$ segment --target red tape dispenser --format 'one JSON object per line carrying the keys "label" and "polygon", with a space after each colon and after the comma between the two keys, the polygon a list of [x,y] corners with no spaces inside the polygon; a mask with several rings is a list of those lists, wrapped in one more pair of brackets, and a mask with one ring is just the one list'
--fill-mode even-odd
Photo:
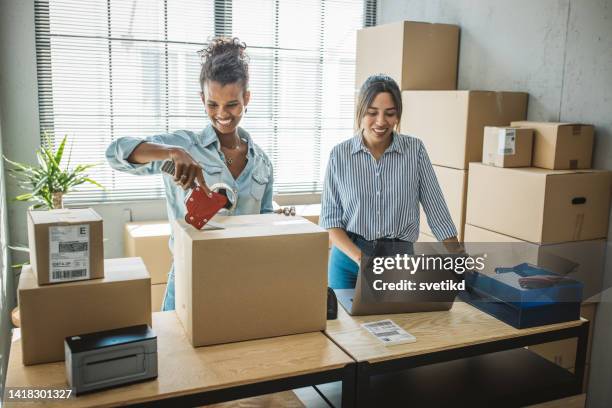
{"label": "red tape dispenser", "polygon": [[[237,195],[226,183],[216,183],[209,188],[213,192],[209,198],[199,184],[194,183],[185,200],[187,212],[185,216],[185,221],[196,228],[201,229],[208,223],[213,216],[223,209],[232,210],[236,207]],[[171,160],[167,160],[162,165],[161,170],[169,175],[174,176],[175,170],[174,164]]]}

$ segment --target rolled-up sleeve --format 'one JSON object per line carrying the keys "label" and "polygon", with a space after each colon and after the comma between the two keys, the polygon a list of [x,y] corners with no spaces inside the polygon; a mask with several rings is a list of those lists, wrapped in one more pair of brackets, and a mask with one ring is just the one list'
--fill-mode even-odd
{"label": "rolled-up sleeve", "polygon": [[321,209],[319,225],[325,229],[336,228],[346,229],[346,225],[343,221],[343,209],[340,197],[338,179],[339,175],[337,167],[336,148],[331,151],[325,176],[321,202]]}
{"label": "rolled-up sleeve", "polygon": [[156,135],[144,138],[130,137],[121,137],[111,143],[108,147],[105,154],[107,161],[111,168],[132,174],[141,175],[150,175],[160,173],[161,161],[155,161],[145,164],[140,164],[130,163],[127,159],[138,145],[144,142],[149,142],[163,144],[167,144],[164,139],[163,135]]}
{"label": "rolled-up sleeve", "polygon": [[422,205],[427,218],[428,225],[436,238],[440,241],[457,236],[457,231],[453,222],[433,168],[423,143],[420,140],[419,159],[419,200]]}

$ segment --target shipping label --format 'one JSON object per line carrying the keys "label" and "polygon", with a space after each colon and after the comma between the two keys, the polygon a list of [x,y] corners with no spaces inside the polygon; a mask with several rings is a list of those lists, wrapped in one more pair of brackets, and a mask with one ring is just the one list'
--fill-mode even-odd
{"label": "shipping label", "polygon": [[76,280],[89,279],[90,275],[90,264],[89,260],[90,256],[90,232],[88,223],[81,225],[57,226],[49,226],[49,282],[63,282]]}
{"label": "shipping label", "polygon": [[385,345],[392,345],[415,342],[416,338],[389,319],[371,322],[360,325]]}
{"label": "shipping label", "polygon": [[498,135],[498,155],[515,155],[515,149],[516,133],[515,129],[500,129]]}

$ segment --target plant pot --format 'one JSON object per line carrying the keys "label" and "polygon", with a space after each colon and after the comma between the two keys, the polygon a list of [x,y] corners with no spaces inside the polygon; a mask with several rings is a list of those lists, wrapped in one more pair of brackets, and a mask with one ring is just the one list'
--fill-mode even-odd
{"label": "plant pot", "polygon": [[59,192],[54,192],[56,193],[52,193],[52,199],[53,209],[62,209],[63,207],[63,194],[65,193]]}

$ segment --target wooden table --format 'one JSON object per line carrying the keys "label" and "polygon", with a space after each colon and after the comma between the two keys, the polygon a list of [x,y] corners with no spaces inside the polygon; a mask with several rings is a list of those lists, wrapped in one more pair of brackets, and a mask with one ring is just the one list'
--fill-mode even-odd
{"label": "wooden table", "polygon": [[[65,400],[45,400],[49,406],[75,407],[100,407],[137,404],[156,406],[193,406],[216,403],[335,381],[343,381],[343,406],[354,406],[355,362],[321,332],[302,334],[205,347],[193,348],[188,341],[181,325],[174,312],[159,312],[153,314],[153,328],[157,335],[158,345],[158,379],[83,395]],[[5,390],[5,404],[23,407],[36,403],[7,401],[7,391],[12,387],[26,387],[34,389],[68,389],[63,362],[29,366],[22,366],[20,336],[18,328],[14,333],[9,359]]]}
{"label": "wooden table", "polygon": [[[513,356],[505,356],[506,360],[521,356],[522,351],[531,354],[542,361],[535,361],[536,365],[553,364],[522,348],[526,346],[575,337],[578,338],[576,361],[576,370],[571,387],[559,395],[548,399],[559,398],[581,393],[586,354],[589,322],[584,319],[563,323],[524,329],[516,329],[465,303],[456,301],[450,311],[351,317],[340,306],[337,320],[328,322],[326,334],[358,363],[357,370],[356,401],[359,406],[369,406],[370,388],[372,376],[483,355],[512,349]],[[363,323],[380,320],[389,318],[417,338],[417,342],[392,346],[385,346],[359,325]],[[542,403],[541,396],[534,396],[529,403]],[[442,386],[440,392],[445,392]],[[456,406],[462,405],[458,401]]]}

